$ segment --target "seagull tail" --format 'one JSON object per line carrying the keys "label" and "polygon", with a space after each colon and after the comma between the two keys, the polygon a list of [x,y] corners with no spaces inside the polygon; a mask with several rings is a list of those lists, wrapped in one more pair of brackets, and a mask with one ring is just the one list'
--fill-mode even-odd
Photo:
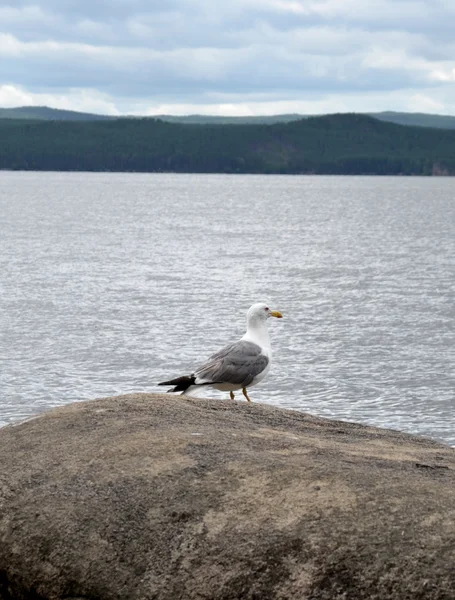
{"label": "seagull tail", "polygon": [[175,386],[167,392],[180,392],[184,393],[190,387],[195,384],[195,375],[190,376],[182,376],[175,379],[163,382],[158,383],[158,385],[163,386],[168,386],[170,385]]}

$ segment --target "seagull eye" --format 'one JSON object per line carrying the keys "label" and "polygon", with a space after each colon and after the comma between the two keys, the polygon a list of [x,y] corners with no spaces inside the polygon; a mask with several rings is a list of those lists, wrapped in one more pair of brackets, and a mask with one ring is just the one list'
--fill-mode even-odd
{"label": "seagull eye", "polygon": [[269,307],[266,307],[265,310],[266,312],[270,311]]}

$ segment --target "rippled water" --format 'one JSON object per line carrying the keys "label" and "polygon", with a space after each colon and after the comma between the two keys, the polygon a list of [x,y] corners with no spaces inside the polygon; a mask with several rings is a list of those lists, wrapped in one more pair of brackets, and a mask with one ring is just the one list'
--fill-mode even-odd
{"label": "rippled water", "polygon": [[155,382],[187,372],[219,347],[243,334],[246,308],[263,299],[284,313],[285,319],[270,324],[275,363],[267,380],[250,392],[254,400],[308,411],[321,415],[391,427],[427,435],[455,444],[455,179],[445,178],[420,178],[23,173],[0,172],[0,359],[0,425],[24,418],[63,403],[134,391],[160,391]]}

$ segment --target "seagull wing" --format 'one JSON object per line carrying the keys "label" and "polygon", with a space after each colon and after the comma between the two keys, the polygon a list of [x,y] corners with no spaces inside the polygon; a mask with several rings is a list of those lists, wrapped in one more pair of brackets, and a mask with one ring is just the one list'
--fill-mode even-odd
{"label": "seagull wing", "polygon": [[250,385],[254,378],[262,372],[267,366],[269,362],[269,358],[263,353],[260,346],[251,342],[242,340],[227,346],[210,357],[208,361],[195,371],[194,375],[195,379],[195,384],[226,383],[237,385],[244,387]]}

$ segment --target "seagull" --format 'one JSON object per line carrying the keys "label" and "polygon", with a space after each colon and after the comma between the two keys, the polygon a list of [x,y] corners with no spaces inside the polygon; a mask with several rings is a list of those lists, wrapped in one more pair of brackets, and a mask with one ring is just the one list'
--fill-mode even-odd
{"label": "seagull", "polygon": [[271,363],[271,352],[267,321],[271,317],[282,318],[282,314],[278,311],[272,310],[264,303],[256,303],[251,306],[247,313],[247,331],[240,340],[225,347],[213,355],[190,375],[181,376],[171,380],[162,382],[157,385],[175,386],[168,392],[190,393],[195,390],[207,386],[222,391],[229,391],[231,400],[235,398],[234,391],[241,389],[247,401],[251,402],[247,389],[263,380],[270,369]]}

